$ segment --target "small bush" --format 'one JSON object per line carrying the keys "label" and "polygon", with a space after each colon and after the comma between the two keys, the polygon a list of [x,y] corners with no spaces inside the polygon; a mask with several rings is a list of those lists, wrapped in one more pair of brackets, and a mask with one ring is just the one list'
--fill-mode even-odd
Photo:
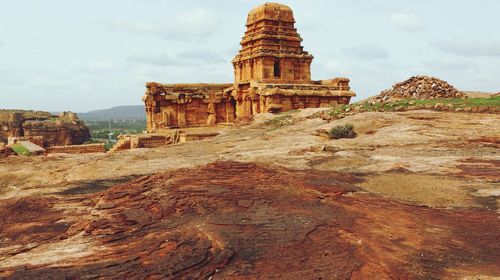
{"label": "small bush", "polygon": [[352,124],[348,124],[344,125],[339,125],[332,128],[329,132],[330,138],[333,139],[351,138],[355,138],[357,135]]}

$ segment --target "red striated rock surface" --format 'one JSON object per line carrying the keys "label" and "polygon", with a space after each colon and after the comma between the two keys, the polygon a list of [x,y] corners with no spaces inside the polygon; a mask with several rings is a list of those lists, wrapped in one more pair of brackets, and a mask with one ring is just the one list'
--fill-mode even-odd
{"label": "red striated rock surface", "polygon": [[[301,171],[244,163],[227,161],[213,163],[200,168],[186,169],[139,178],[127,183],[115,186],[100,194],[74,195],[55,195],[50,198],[24,198],[0,204],[0,216],[8,218],[0,220],[0,276],[15,279],[45,278],[60,279],[87,278],[134,279],[218,279],[374,279],[436,279],[480,275],[500,276],[500,222],[494,212],[479,210],[451,210],[412,206],[358,191],[356,185],[365,179],[361,175],[311,170]],[[23,264],[21,250],[40,254],[41,246],[32,250],[33,243],[51,244],[59,250],[81,242],[86,244],[85,254],[64,256],[61,252],[57,261],[41,261],[35,264],[30,263],[32,256]],[[16,254],[21,261],[6,263],[5,258]]]}

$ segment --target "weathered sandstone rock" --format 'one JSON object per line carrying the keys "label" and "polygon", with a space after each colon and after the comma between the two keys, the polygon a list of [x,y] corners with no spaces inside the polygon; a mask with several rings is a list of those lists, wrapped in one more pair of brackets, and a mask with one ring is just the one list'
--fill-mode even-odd
{"label": "weathered sandstone rock", "polygon": [[366,179],[362,174],[291,169],[248,163],[221,161],[199,167],[146,176],[110,188],[100,193],[76,196],[31,196],[3,200],[0,206],[0,232],[3,238],[0,247],[0,277],[16,279],[309,279],[374,279],[417,279],[461,279],[468,275],[499,275],[500,225],[496,212],[477,209],[444,209],[416,206],[361,191],[359,185]]}
{"label": "weathered sandstone rock", "polygon": [[76,114],[68,112],[61,113],[59,117],[46,112],[14,110],[0,110],[0,142],[8,143],[8,137],[16,137],[36,139],[43,136],[43,146],[66,145],[72,145],[81,144],[90,139],[90,133],[88,128],[83,122],[79,120]]}

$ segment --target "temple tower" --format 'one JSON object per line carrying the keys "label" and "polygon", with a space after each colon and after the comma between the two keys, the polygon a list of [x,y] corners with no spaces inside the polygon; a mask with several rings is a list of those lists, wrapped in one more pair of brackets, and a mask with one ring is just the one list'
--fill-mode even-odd
{"label": "temple tower", "polygon": [[313,59],[313,56],[306,52],[301,45],[302,39],[294,26],[295,22],[292,9],[285,5],[274,3],[266,3],[251,10],[248,15],[246,25],[247,29],[241,43],[242,48],[232,61],[234,69],[235,81],[235,86],[248,84],[252,81],[264,83],[309,83],[311,79],[310,66]]}
{"label": "temple tower", "polygon": [[348,78],[334,78],[326,80],[312,80],[310,68],[313,58],[308,52],[304,51],[301,38],[295,27],[295,20],[291,8],[283,4],[266,3],[251,10],[246,20],[246,31],[240,43],[242,48],[232,61],[235,77],[232,84],[164,84],[153,82],[146,83],[146,92],[143,98],[146,108],[148,132],[158,132],[172,128],[233,123],[240,120],[245,121],[260,113],[275,113],[308,108],[325,108],[348,103],[355,94],[350,89]]}

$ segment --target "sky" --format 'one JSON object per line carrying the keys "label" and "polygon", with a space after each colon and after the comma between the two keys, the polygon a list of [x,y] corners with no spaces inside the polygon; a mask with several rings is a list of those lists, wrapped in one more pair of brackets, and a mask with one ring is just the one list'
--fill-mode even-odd
{"label": "sky", "polygon": [[[151,81],[166,83],[233,82],[232,59],[240,48],[239,43],[244,33],[246,17],[250,9],[265,2],[250,0],[35,0],[0,0],[0,108],[83,112],[123,105],[140,105],[146,82]],[[396,83],[419,74],[439,77],[460,89],[493,92],[500,92],[500,1],[492,0],[282,0],[294,10],[297,28],[303,39],[303,47],[315,57],[312,66],[312,80],[346,77],[351,78],[351,87],[357,94],[356,101],[374,95]]]}

